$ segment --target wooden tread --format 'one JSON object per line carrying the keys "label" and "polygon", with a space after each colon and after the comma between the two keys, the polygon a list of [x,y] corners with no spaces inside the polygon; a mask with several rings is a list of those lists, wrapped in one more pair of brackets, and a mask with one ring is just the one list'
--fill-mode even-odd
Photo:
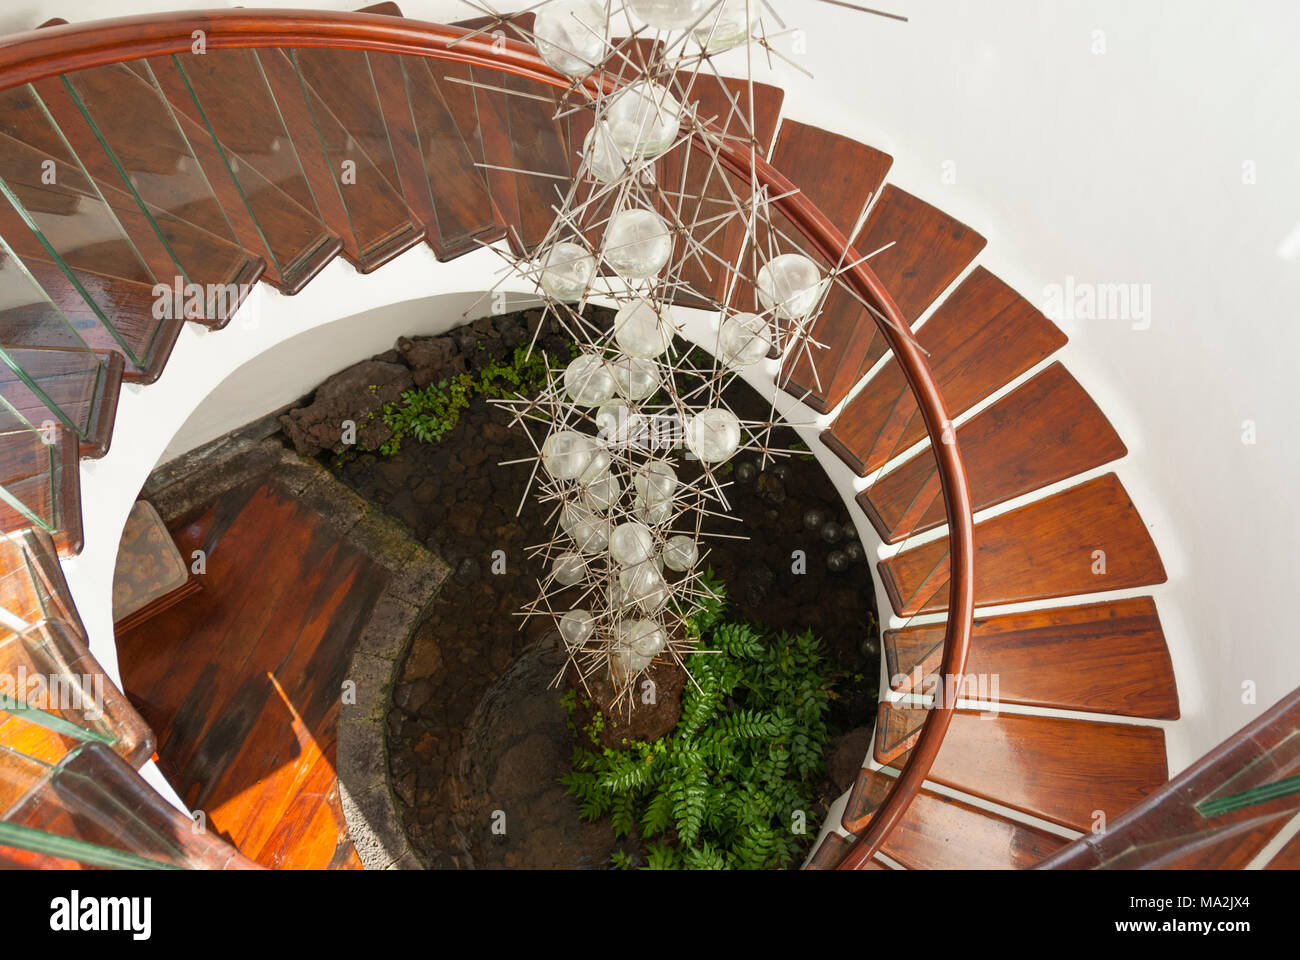
{"label": "wooden tread", "polygon": [[[950,417],[955,418],[1062,347],[1068,338],[1031,304],[987,270],[977,266],[917,332],[916,339],[926,352],[936,382],[944,396]],[[862,477],[870,473],[927,435],[915,402],[897,362],[891,358],[845,406],[830,428],[821,435],[822,441]]]}
{"label": "wooden tread", "polygon": [[[1072,829],[1090,831],[1098,810],[1111,822],[1168,780],[1164,731],[1157,727],[1053,717],[1009,714],[985,715],[975,711],[956,710],[929,777],[933,781]],[[881,703],[874,752],[877,763],[901,767],[901,758],[914,744],[928,711],[921,707]]]}
{"label": "wooden tread", "polygon": [[79,553],[83,545],[79,475],[79,444],[75,433],[62,423],[50,430],[53,442],[47,443],[40,432],[26,429],[0,432],[0,462],[5,466],[0,482],[7,498],[0,499],[0,532],[8,534],[35,526],[24,512],[7,500],[12,498],[37,517],[50,532],[59,555],[70,556]]}
{"label": "wooden tread", "polygon": [[[1090,396],[1059,363],[1054,363],[963,425],[955,432],[968,478],[973,511],[980,511],[1123,457],[1128,451],[1111,424]],[[857,495],[858,502],[886,543],[894,543],[947,522],[934,453],[926,448]]]}
{"label": "wooden tread", "polygon": [[[1069,842],[1054,834],[1010,820],[1002,816],[923,789],[913,800],[903,818],[882,845],[879,851],[908,869],[1027,869]],[[865,830],[895,779],[875,770],[864,767],[852,790],[842,821],[845,830],[857,834]]]}
{"label": "wooden tread", "polygon": [[[1069,596],[1148,586],[1164,582],[1167,577],[1153,541],[1117,476],[1111,473],[978,523],[975,528],[975,602],[977,606]],[[903,617],[948,609],[948,539],[943,537],[903,552],[879,564],[882,581],[896,612]]]}
{"label": "wooden tread", "polygon": [[[968,678],[998,676],[997,698],[999,702],[1133,717],[1171,720],[1179,718],[1179,704],[1172,664],[1154,602],[1148,597],[1079,606],[1049,609],[975,619],[965,674]],[[882,637],[892,689],[900,693],[921,692],[936,681],[916,681],[937,674],[941,666],[944,623],[885,630]],[[977,684],[961,696],[974,700],[979,690]]]}

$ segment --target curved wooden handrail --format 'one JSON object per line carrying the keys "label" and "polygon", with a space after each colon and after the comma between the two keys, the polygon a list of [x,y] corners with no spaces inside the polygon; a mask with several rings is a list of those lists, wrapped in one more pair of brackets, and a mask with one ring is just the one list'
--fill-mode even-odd
{"label": "curved wooden handrail", "polygon": [[[422,56],[501,71],[595,98],[601,89],[611,89],[614,81],[589,78],[579,84],[549,68],[530,45],[454,27],[371,14],[315,11],[239,9],[169,13],[56,26],[0,38],[0,90],[81,69],[123,61],[190,51],[200,40],[210,49],[265,47],[328,47]],[[922,351],[909,334],[909,325],[879,279],[826,216],[782,174],[744,146],[726,138],[712,148],[696,136],[691,146],[702,151],[718,150],[720,162],[733,173],[767,187],[777,208],[827,261],[854,264],[840,279],[880,312],[876,320],[915,397],[934,451],[949,528],[949,601],[942,672],[947,691],[963,673],[970,642],[974,605],[974,544],[972,508],[964,466],[944,399]],[[863,835],[852,846],[840,868],[855,869],[865,866],[901,819],[930,771],[955,710],[955,698],[946,696],[929,712],[908,762]]]}

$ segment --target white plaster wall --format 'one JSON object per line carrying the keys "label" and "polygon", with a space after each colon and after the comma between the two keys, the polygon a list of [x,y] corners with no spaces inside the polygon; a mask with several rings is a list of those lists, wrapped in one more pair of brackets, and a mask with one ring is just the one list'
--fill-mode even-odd
{"label": "white plaster wall", "polygon": [[[1175,659],[1185,719],[1169,742],[1175,771],[1300,683],[1300,660],[1291,613],[1300,517],[1289,501],[1297,485],[1297,420],[1290,392],[1300,331],[1300,111],[1295,110],[1300,83],[1300,6],[1288,0],[1252,0],[1227,6],[1214,0],[923,0],[892,0],[882,5],[910,16],[908,25],[881,20],[810,0],[771,0],[788,23],[804,27],[800,54],[787,36],[775,44],[817,75],[812,81],[778,62],[771,77],[787,90],[786,114],[863,140],[895,155],[891,181],[960,217],[990,239],[981,261],[1036,302],[1046,286],[1073,276],[1084,282],[1150,284],[1153,310],[1149,330],[1121,320],[1065,324],[1072,339],[1063,359],[1109,414],[1131,451],[1118,470],[1162,550],[1171,583],[1155,592]],[[74,20],[176,8],[175,0],[68,0],[53,9],[35,2],[11,3],[0,16],[0,30],[23,29],[57,14]],[[409,16],[445,21],[474,14],[459,0],[405,0]],[[88,522],[87,551],[101,550],[108,534],[114,547],[125,507]],[[347,267],[337,263],[304,294],[330,303]],[[152,436],[169,438],[189,414],[160,409],[150,400],[148,415],[160,418]],[[276,0],[275,6],[349,9],[359,2]],[[193,338],[208,336],[187,330],[176,356],[200,364]],[[1244,420],[1257,424],[1258,443],[1241,443]],[[1257,685],[1255,704],[1242,703],[1242,683]],[[1245,163],[1254,164],[1256,183],[1242,182]],[[92,487],[99,464],[89,464],[85,481]],[[123,408],[139,402],[128,389]]]}

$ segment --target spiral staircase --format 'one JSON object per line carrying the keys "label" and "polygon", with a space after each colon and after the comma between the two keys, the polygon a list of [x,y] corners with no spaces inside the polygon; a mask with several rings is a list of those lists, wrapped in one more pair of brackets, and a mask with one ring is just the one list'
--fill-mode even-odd
{"label": "spiral staircase", "polygon": [[[1156,601],[1166,573],[1141,513],[1110,466],[1127,454],[1125,444],[1089,393],[1055,357],[1067,337],[1026,299],[975,261],[986,242],[975,229],[887,182],[892,158],[869,146],[781,115],[782,90],[700,76],[694,91],[704,115],[720,115],[737,96],[752,117],[754,146],[803,198],[779,214],[788,233],[853,234],[857,212],[871,206],[854,246],[872,252],[869,274],[913,336],[885,324],[849,290],[834,290],[805,350],[791,352],[776,382],[789,408],[824,421],[820,451],[852,480],[858,517],[887,546],[877,570],[897,625],[883,634],[887,678],[870,755],[808,866],[924,869],[1151,864],[1173,865],[1194,839],[1198,866],[1244,866],[1286,826],[1296,804],[1277,796],[1209,816],[1195,805],[1226,782],[1254,790],[1294,773],[1295,697],[1215,756],[1169,785],[1164,726],[1179,719],[1179,697]],[[257,279],[292,296],[338,255],[365,274],[422,243],[447,262],[504,241],[521,255],[532,251],[551,226],[556,185],[573,178],[590,114],[559,110],[568,83],[544,69],[516,39],[491,40],[507,24],[474,20],[434,34],[385,2],[355,14],[177,14],[80,28],[57,21],[0,42],[0,280],[2,284],[0,486],[4,670],[79,675],[98,671],[58,562],[81,549],[81,510],[94,508],[94,490],[81,490],[79,461],[108,451],[121,384],[157,380],[185,323],[223,328]],[[103,714],[13,708],[0,714],[0,861],[14,866],[254,866],[222,841],[200,833],[137,775],[154,750],[148,727],[111,683]],[[661,174],[707,201],[726,186],[679,167]],[[744,232],[730,227],[699,238],[722,259],[734,260]],[[722,277],[702,271],[689,284],[717,300],[727,296]],[[177,310],[158,310],[154,286],[178,277]],[[205,31],[206,50],[191,49],[192,31]],[[931,681],[954,675],[947,698]],[[1100,835],[1128,845],[1097,851]]]}

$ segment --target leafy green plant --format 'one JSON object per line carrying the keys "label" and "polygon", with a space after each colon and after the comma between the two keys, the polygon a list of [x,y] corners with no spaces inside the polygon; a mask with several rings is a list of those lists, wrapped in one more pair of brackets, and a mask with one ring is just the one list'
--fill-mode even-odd
{"label": "leafy green plant", "polygon": [[[809,819],[814,786],[823,768],[823,751],[829,736],[826,715],[831,694],[820,643],[808,632],[792,636],[725,619],[725,593],[710,577],[710,593],[690,618],[702,648],[686,664],[696,682],[686,684],[680,719],[672,732],[652,743],[632,742],[627,750],[590,750],[582,736],[573,756],[572,770],[560,780],[580,802],[582,816],[591,821],[607,815],[618,838],[637,830],[646,843],[648,869],[757,869],[786,867],[800,857],[817,831]],[[595,742],[593,729],[583,730]]]}
{"label": "leafy green plant", "polygon": [[392,436],[378,449],[381,455],[390,456],[400,451],[404,439],[413,438],[422,443],[437,443],[454,428],[473,397],[499,398],[536,393],[547,381],[547,363],[539,350],[529,354],[529,344],[521,344],[515,348],[509,362],[490,361],[475,375],[466,372],[424,387],[403,392],[399,402],[386,403],[381,415]]}

